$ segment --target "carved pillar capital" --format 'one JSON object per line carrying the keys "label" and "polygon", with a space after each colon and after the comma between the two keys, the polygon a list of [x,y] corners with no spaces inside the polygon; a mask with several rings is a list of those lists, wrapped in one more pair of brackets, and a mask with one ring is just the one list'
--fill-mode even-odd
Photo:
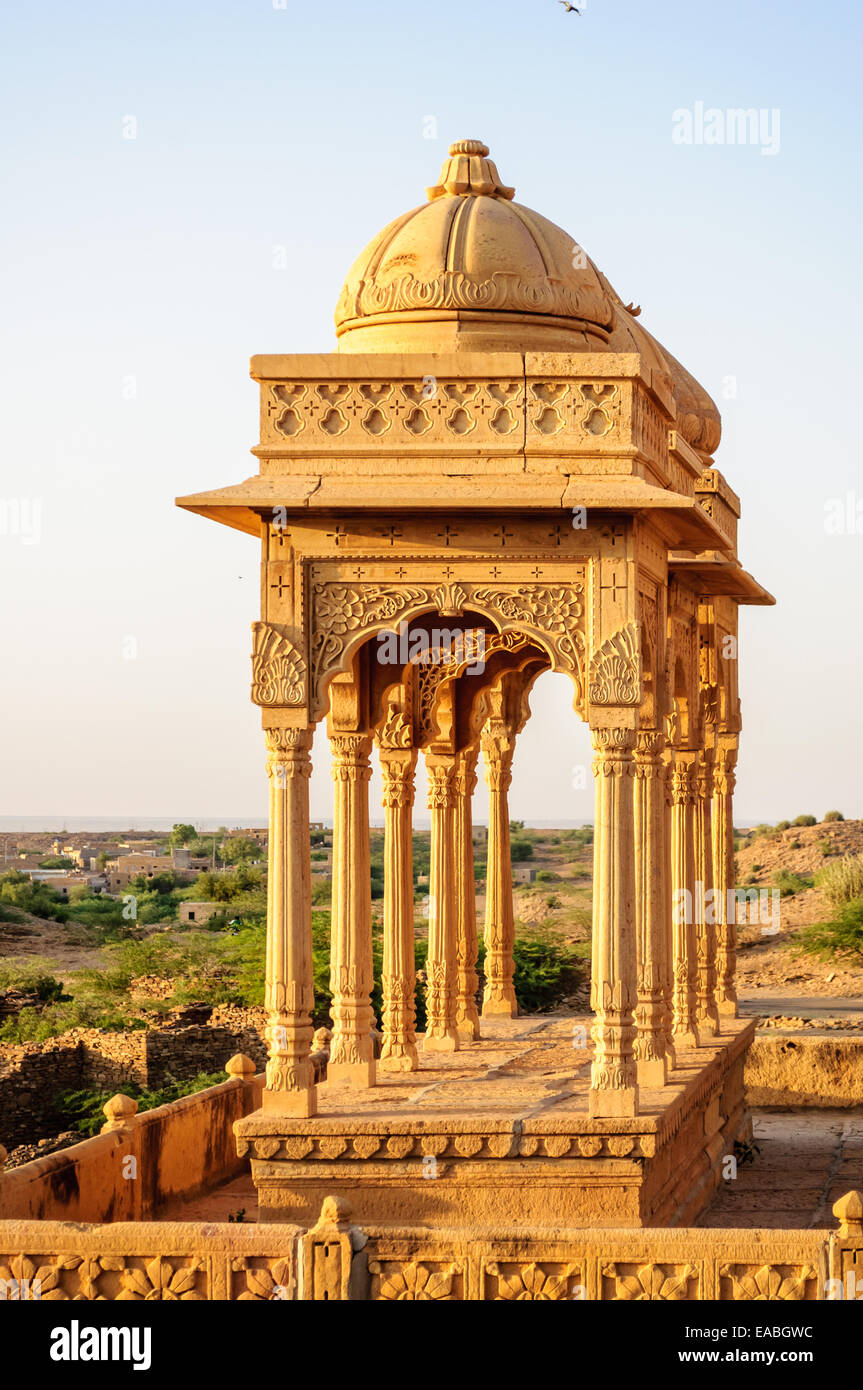
{"label": "carved pillar capital", "polygon": [[429,755],[426,760],[428,783],[428,794],[427,805],[430,810],[449,810],[454,807],[456,798],[455,767],[452,757],[442,758],[438,755]]}
{"label": "carved pillar capital", "polygon": [[631,777],[634,771],[633,754],[636,744],[636,730],[625,727],[614,726],[591,729],[591,740],[594,752],[593,771],[595,776]]}
{"label": "carved pillar capital", "polygon": [[267,775],[283,782],[286,777],[299,776],[309,777],[311,773],[311,756],[314,728],[266,728],[265,733],[267,752]]}
{"label": "carved pillar capital", "polygon": [[670,805],[687,807],[695,804],[695,790],[692,759],[674,755],[668,765],[667,780],[668,801]]}
{"label": "carved pillar capital", "polygon": [[372,740],[369,735],[357,733],[330,735],[330,745],[332,756],[332,776],[335,781],[368,781],[371,773],[370,760]]}
{"label": "carved pillar capital", "polygon": [[507,792],[511,783],[511,772],[515,743],[515,733],[501,719],[490,719],[482,730],[481,743],[483,757],[485,781],[490,790]]}
{"label": "carved pillar capital", "polygon": [[662,765],[661,756],[666,746],[666,738],[662,731],[650,729],[636,731],[635,743],[635,756],[637,767],[644,769],[646,773],[651,773],[657,770],[664,770]]}
{"label": "carved pillar capital", "polygon": [[479,752],[478,745],[463,750],[456,754],[454,772],[454,784],[457,795],[461,797],[472,797],[476,789],[478,778],[476,772]]}
{"label": "carved pillar capital", "polygon": [[382,790],[382,807],[404,808],[411,807],[414,801],[414,777],[417,754],[415,749],[388,749],[380,748],[379,754],[383,785]]}

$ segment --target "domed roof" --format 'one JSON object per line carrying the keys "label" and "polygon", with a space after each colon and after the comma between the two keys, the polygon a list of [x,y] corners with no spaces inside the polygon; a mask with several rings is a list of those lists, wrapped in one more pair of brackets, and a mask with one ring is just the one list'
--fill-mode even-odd
{"label": "domed roof", "polygon": [[437,184],[427,190],[428,202],[393,220],[371,241],[350,268],[335,314],[340,351],[467,351],[639,352],[648,364],[671,379],[678,400],[680,433],[702,454],[712,453],[719,443],[720,419],[716,406],[692,376],[637,322],[638,311],[625,306],[605,277],[568,233],[541,215],[515,202],[513,189],[503,185],[485,143],[465,139],[452,145]]}

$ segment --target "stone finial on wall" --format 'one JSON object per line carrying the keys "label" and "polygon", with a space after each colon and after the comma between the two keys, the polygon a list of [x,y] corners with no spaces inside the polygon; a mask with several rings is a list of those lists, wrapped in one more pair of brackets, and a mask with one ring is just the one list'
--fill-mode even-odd
{"label": "stone finial on wall", "polygon": [[120,1132],[129,1132],[133,1129],[138,1108],[138,1102],[129,1096],[119,1093],[111,1098],[103,1107],[103,1112],[106,1117],[106,1122],[101,1128],[101,1133]]}

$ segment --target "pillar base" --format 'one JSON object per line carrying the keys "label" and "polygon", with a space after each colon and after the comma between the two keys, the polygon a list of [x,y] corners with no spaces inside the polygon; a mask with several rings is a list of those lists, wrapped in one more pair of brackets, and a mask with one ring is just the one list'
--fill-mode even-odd
{"label": "pillar base", "polygon": [[460,1040],[459,1033],[454,1029],[449,1029],[444,1033],[426,1034],[423,1040],[422,1046],[423,1052],[455,1052],[460,1050]]}
{"label": "pillar base", "polygon": [[673,1035],[673,1043],[676,1048],[683,1050],[699,1046],[699,1034],[696,1029],[692,1029],[686,1032],[675,1032]]}
{"label": "pillar base", "polygon": [[263,1090],[261,1104],[263,1113],[274,1115],[278,1114],[309,1118],[316,1116],[318,1112],[317,1101],[317,1087],[315,1085],[301,1090]]}
{"label": "pillar base", "polygon": [[409,1073],[417,1070],[419,1065],[417,1047],[413,1045],[400,1047],[398,1051],[382,1052],[378,1065],[380,1070],[387,1073]]}
{"label": "pillar base", "polygon": [[667,1077],[667,1069],[665,1057],[642,1060],[637,1061],[637,1076],[638,1086],[650,1089],[658,1089],[665,1085]]}
{"label": "pillar base", "polygon": [[457,1022],[457,1030],[459,1038],[462,1042],[468,1043],[479,1040],[481,1036],[479,1018],[474,1019],[462,1019]]}
{"label": "pillar base", "polygon": [[359,1063],[334,1063],[330,1061],[327,1066],[327,1085],[341,1084],[365,1088],[375,1087],[377,1063],[373,1058]]}
{"label": "pillar base", "polygon": [[627,1089],[595,1091],[592,1087],[589,1094],[589,1115],[591,1119],[634,1118],[638,1112],[638,1085]]}
{"label": "pillar base", "polygon": [[719,1000],[717,1006],[719,1015],[723,1017],[738,1017],[738,1004],[736,1000],[727,999],[723,1000]]}
{"label": "pillar base", "polygon": [[482,1007],[482,1017],[499,1017],[514,1018],[518,1017],[518,1006],[514,997],[510,999],[504,999],[484,1000]]}

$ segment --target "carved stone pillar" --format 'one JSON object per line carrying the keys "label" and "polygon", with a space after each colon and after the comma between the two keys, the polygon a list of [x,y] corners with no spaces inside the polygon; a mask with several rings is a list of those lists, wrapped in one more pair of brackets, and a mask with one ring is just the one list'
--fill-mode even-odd
{"label": "carved stone pillar", "polygon": [[484,941],[486,950],[484,967],[486,979],[482,1010],[483,1016],[517,1017],[518,1009],[513,982],[513,957],[514,931],[508,795],[515,738],[500,720],[492,720],[486,725],[481,737],[485,777],[489,792],[489,813]]}
{"label": "carved stone pillar", "polygon": [[476,999],[478,980],[476,967],[478,950],[472,816],[472,798],[477,782],[476,766],[479,750],[475,746],[456,754],[454,780],[455,797],[454,818],[457,974],[456,995],[456,1023],[461,1041],[474,1041],[480,1037],[480,1025]]}
{"label": "carved stone pillar", "polygon": [[451,1052],[459,1050],[460,1042],[456,1019],[457,960],[456,955],[457,920],[455,885],[454,813],[456,796],[454,763],[451,755],[427,754],[428,804],[431,814],[430,846],[427,1020],[423,1051]]}
{"label": "carved stone pillar", "polygon": [[330,737],[334,799],[330,985],[333,997],[331,1010],[333,1029],[327,1075],[328,1082],[346,1081],[359,1086],[375,1085],[376,1069],[371,1031],[373,1019],[370,997],[373,986],[368,798],[371,740],[367,735],[334,733]]}
{"label": "carved stone pillar", "polygon": [[712,840],[713,750],[704,750],[695,771],[694,837],[695,849],[695,876],[696,882],[695,905],[698,969],[696,1016],[701,1039],[719,1032],[719,1020],[716,997],[717,975],[717,936],[715,920],[714,870]]}
{"label": "carved stone pillar", "polygon": [[415,1070],[418,1064],[415,1030],[414,894],[412,860],[412,815],[416,750],[409,748],[390,749],[381,748],[380,759],[383,781],[383,806],[385,810],[384,843],[384,881],[382,990],[383,996],[381,1070],[404,1072]]}
{"label": "carved stone pillar", "polygon": [[638,1083],[634,1049],[637,958],[635,925],[634,770],[632,751],[635,741],[635,731],[621,728],[592,729],[596,789],[591,1001],[595,1017],[592,1032],[594,1047],[589,1104],[591,1117],[626,1117],[638,1113]]}
{"label": "carved stone pillar", "polygon": [[666,1041],[668,1031],[667,1008],[668,959],[667,954],[667,877],[665,783],[665,768],[660,755],[665,741],[663,733],[651,730],[638,733],[636,738],[634,799],[637,954],[637,988],[635,1053],[639,1086],[660,1087],[665,1084],[667,1072]]}
{"label": "carved stone pillar", "polygon": [[669,766],[668,787],[671,809],[672,948],[673,958],[672,1036],[679,1046],[698,1046],[697,1013],[697,951],[694,904],[695,860],[694,829],[694,807],[695,795],[692,770],[693,755],[676,752]]}
{"label": "carved stone pillar", "polygon": [[733,898],[734,874],[733,798],[737,750],[736,743],[719,747],[714,772],[713,803],[713,830],[714,884],[716,891],[717,975],[717,1006],[720,1015],[736,1017],[738,1013],[736,985],[736,905]]}
{"label": "carved stone pillar", "polygon": [[262,1104],[264,1111],[308,1117],[317,1114],[317,1094],[310,1054],[312,1034],[313,987],[309,845],[309,794],[311,729],[275,729],[266,730],[269,789],[269,828],[265,1002],[268,1013],[267,1029],[268,1057]]}

